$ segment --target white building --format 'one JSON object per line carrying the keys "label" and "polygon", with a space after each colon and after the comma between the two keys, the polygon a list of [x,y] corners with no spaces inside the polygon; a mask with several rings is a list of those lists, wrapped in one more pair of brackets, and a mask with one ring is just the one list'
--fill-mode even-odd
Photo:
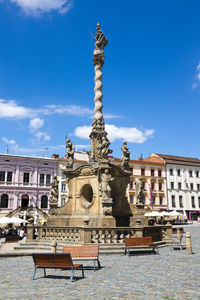
{"label": "white building", "polygon": [[200,213],[200,160],[196,158],[182,157],[178,156],[153,153],[152,156],[157,156],[161,158],[165,162],[166,166],[166,180],[167,188],[168,210],[176,210],[185,214],[190,219],[196,220]]}

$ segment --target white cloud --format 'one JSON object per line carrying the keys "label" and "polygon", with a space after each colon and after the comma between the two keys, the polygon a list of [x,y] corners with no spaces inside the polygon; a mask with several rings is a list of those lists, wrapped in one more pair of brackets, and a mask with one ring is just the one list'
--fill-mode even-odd
{"label": "white cloud", "polygon": [[44,119],[41,119],[37,117],[32,119],[31,118],[29,125],[30,129],[34,131],[40,129],[42,126],[43,128],[44,123]]}
{"label": "white cloud", "polygon": [[[133,127],[118,127],[114,125],[105,124],[105,128],[108,133],[108,137],[111,142],[115,142],[113,141],[120,139],[128,141],[126,142],[137,143],[144,143],[147,139],[148,137],[152,137],[152,136],[155,131],[152,129],[148,129],[144,131],[138,129]],[[74,133],[75,136],[81,138],[85,139],[89,138],[89,136],[91,132],[92,127],[90,126],[82,126],[80,127],[76,127]]]}
{"label": "white cloud", "polygon": [[197,73],[196,74],[192,87],[193,90],[197,88],[200,84],[200,62],[199,62],[196,68]]}
{"label": "white cloud", "polygon": [[10,140],[6,139],[8,138],[2,137],[2,140],[6,143],[10,145],[15,146],[17,145],[16,141],[12,139]]}
{"label": "white cloud", "polygon": [[9,0],[13,3],[14,3],[20,7],[26,14],[31,15],[40,15],[45,13],[49,13],[53,11],[56,11],[62,14],[66,13],[71,7],[72,2],[68,0]]}
{"label": "white cloud", "polygon": [[44,141],[48,141],[52,138],[45,132],[40,131],[35,134],[35,135],[39,142],[40,141],[41,141],[42,138]]}
{"label": "white cloud", "polygon": [[22,119],[31,117],[33,110],[19,105],[13,100],[8,101],[3,99],[0,99],[0,118],[9,118]]}
{"label": "white cloud", "polygon": [[[93,118],[93,112],[94,111],[89,108],[81,106],[75,105],[48,105],[40,108],[34,109],[19,105],[16,100],[10,100],[0,99],[0,118],[21,119],[26,119],[28,118],[33,119],[38,118],[42,116],[49,115],[66,115],[79,116]],[[120,118],[120,116],[118,116],[110,114],[106,114],[103,116],[107,119]],[[35,122],[37,121],[32,121]]]}
{"label": "white cloud", "polygon": [[93,114],[93,112],[91,109],[84,107],[73,105],[46,105],[42,111],[43,114],[46,115],[58,114],[60,115],[65,114],[69,115],[82,116],[88,116]]}

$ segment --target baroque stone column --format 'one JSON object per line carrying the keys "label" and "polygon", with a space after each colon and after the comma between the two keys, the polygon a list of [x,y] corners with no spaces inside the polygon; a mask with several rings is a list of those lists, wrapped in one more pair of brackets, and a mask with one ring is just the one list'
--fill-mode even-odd
{"label": "baroque stone column", "polygon": [[91,150],[90,161],[94,161],[107,160],[108,158],[108,153],[112,153],[112,151],[108,149],[110,144],[109,140],[107,138],[107,133],[105,130],[105,125],[103,116],[102,111],[103,106],[102,101],[103,96],[102,89],[103,84],[102,83],[102,69],[104,62],[105,57],[104,54],[104,48],[108,43],[108,41],[104,35],[101,29],[99,24],[97,24],[97,32],[95,38],[93,38],[95,42],[95,48],[93,54],[93,60],[95,75],[95,85],[94,90],[95,94],[94,101],[95,105],[94,112],[94,118],[92,126],[92,131],[90,135],[91,143]]}

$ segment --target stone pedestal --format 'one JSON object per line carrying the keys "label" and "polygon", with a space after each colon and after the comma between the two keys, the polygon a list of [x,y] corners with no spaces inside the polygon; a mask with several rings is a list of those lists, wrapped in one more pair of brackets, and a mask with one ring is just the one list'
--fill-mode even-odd
{"label": "stone pedestal", "polygon": [[130,227],[137,226],[144,226],[148,225],[148,221],[146,217],[143,215],[147,212],[146,211],[143,204],[136,204],[133,209],[132,212],[133,210],[133,217],[130,217]]}

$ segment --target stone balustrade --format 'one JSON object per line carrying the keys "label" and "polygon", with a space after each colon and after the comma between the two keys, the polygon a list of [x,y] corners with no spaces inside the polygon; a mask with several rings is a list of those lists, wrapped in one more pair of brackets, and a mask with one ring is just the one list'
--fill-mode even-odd
{"label": "stone balustrade", "polygon": [[27,225],[27,240],[33,240],[35,228],[37,228],[37,240],[43,241],[48,240],[57,240],[70,243],[85,244],[89,244],[93,243],[98,244],[123,244],[126,237],[135,237],[152,236],[154,242],[159,241],[169,241],[172,237],[172,229],[171,225],[142,226],[130,227],[114,227],[106,228],[82,227],[67,227],[45,226],[37,226]]}

